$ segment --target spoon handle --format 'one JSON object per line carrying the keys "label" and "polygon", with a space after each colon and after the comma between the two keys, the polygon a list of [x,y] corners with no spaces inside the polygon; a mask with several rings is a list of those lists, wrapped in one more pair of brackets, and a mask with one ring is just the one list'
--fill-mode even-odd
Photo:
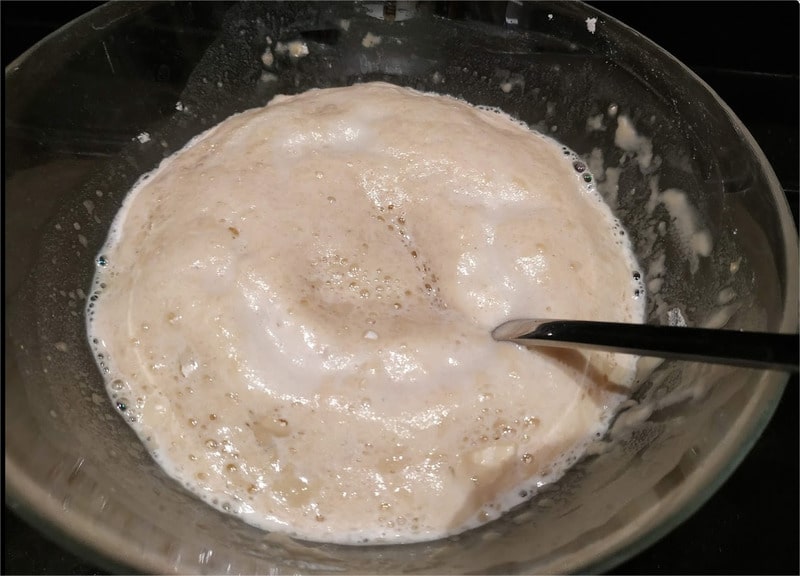
{"label": "spoon handle", "polygon": [[798,334],[782,334],[697,328],[660,326],[588,321],[556,320],[512,320],[497,327],[492,333],[495,340],[510,341],[528,347],[541,346],[589,349],[730,365],[798,372],[798,349],[800,345]]}

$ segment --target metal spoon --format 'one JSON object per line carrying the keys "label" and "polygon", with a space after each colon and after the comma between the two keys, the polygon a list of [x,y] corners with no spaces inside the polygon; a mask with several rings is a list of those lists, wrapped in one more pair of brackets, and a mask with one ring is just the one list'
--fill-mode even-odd
{"label": "metal spoon", "polygon": [[589,349],[649,356],[794,372],[798,372],[798,350],[800,343],[799,334],[782,334],[682,327],[675,327],[587,321],[527,319],[509,321],[495,328],[492,333],[494,339],[500,341],[510,341],[530,348],[539,346]]}

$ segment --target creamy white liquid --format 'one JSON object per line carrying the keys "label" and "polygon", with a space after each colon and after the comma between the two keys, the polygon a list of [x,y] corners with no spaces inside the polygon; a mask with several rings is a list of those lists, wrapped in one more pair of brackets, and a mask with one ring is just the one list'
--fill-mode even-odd
{"label": "creamy white liquid", "polygon": [[349,543],[406,542],[439,538],[484,523],[526,498],[538,485],[558,478],[595,436],[601,434],[634,373],[634,357],[567,351],[535,352],[491,340],[490,331],[505,320],[522,317],[641,322],[644,303],[630,246],[607,206],[574,168],[575,157],[557,143],[496,112],[472,107],[455,99],[374,83],[275,98],[267,107],[238,114],[200,136],[134,187],[114,223],[94,280],[100,296],[87,309],[89,338],[107,375],[109,395],[167,472],[204,500],[255,525],[313,540]]}

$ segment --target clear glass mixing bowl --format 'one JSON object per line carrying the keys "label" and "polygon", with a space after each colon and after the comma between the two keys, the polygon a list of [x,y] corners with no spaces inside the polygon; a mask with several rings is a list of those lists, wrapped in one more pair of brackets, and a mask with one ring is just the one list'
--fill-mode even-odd
{"label": "clear glass mixing bowl", "polygon": [[[582,572],[605,569],[637,552],[693,512],[724,480],[745,455],[772,414],[787,379],[785,374],[678,362],[652,363],[609,432],[565,477],[496,522],[447,540],[405,546],[347,547],[297,541],[258,530],[206,506],[161,471],[111,405],[86,341],[83,312],[94,271],[94,259],[120,202],[135,180],[200,132],[235,112],[262,105],[276,94],[376,80],[455,95],[477,104],[496,106],[557,138],[588,160],[602,190],[631,235],[648,287],[648,322],[790,332],[797,330],[798,270],[797,234],[776,177],[755,142],[731,111],[689,70],[631,29],[580,3],[116,3],[102,6],[40,43],[6,69],[6,238],[13,241],[6,251],[6,485],[10,502],[31,521],[112,569],[202,573],[366,572]],[[636,156],[615,145],[617,121],[623,114],[652,145],[652,161],[643,163],[645,140],[636,140]],[[669,188],[682,190],[691,216],[674,218],[657,194]],[[269,70],[261,60],[266,49],[295,40],[306,43],[308,55],[277,54]],[[713,245],[699,255],[687,247],[686,229],[708,232]],[[378,46],[364,47],[366,33],[382,37]]]}

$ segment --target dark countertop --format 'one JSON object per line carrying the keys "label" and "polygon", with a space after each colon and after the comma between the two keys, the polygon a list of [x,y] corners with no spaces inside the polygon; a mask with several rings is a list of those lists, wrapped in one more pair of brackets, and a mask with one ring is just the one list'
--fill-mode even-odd
{"label": "dark countertop", "polygon": [[[798,187],[798,22],[800,7],[796,2],[768,3],[675,3],[591,2],[594,6],[618,18],[662,46],[700,75],[734,110],[764,150],[785,189],[797,223]],[[667,536],[613,571],[620,574],[673,573],[789,574],[799,573],[799,476],[798,379],[795,374],[790,381],[775,416],[747,458],[720,490],[695,514]],[[4,507],[3,520],[3,574],[102,574],[106,572],[60,548]],[[3,1],[0,5],[3,26],[2,49],[4,66],[45,35],[100,3],[95,2],[61,3]]]}

